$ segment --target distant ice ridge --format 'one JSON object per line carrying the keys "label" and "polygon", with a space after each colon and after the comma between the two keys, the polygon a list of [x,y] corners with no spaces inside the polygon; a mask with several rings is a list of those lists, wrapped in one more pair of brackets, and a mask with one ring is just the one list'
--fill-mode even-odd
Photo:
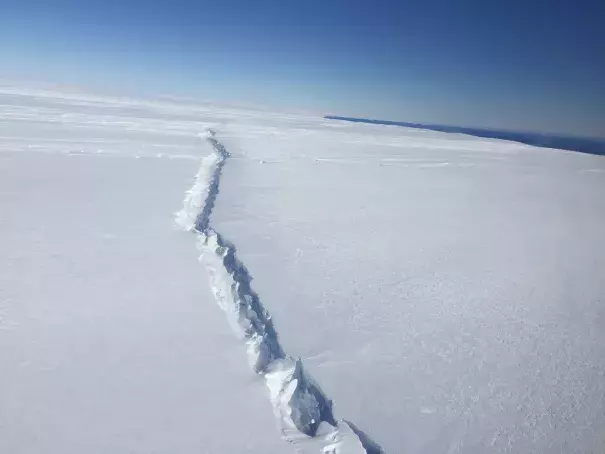
{"label": "distant ice ridge", "polygon": [[270,315],[251,286],[251,277],[246,268],[237,258],[235,246],[226,240],[209,226],[210,217],[219,189],[221,171],[230,154],[217,139],[213,129],[199,135],[212,145],[213,153],[203,159],[192,188],[186,192],[183,207],[175,216],[176,224],[184,230],[195,232],[197,236],[197,247],[201,254],[200,261],[204,263],[208,272],[212,291],[219,306],[225,313],[229,323],[236,335],[245,342],[249,364],[254,372],[264,377],[274,411],[283,435],[288,441],[297,442],[308,437],[321,440],[320,448],[324,454],[342,454],[383,453],[382,449],[353,424],[343,420],[337,421],[333,414],[332,403],[309,374],[305,372],[302,361],[286,354],[279,343]]}

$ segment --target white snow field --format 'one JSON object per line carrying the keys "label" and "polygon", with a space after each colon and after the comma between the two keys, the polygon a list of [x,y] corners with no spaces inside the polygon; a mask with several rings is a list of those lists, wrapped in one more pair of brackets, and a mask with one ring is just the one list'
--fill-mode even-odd
{"label": "white snow field", "polygon": [[349,123],[310,116],[204,106],[176,100],[146,101],[0,85],[0,452],[13,454],[282,452],[323,453],[598,453],[605,447],[605,158],[508,142],[398,127]]}

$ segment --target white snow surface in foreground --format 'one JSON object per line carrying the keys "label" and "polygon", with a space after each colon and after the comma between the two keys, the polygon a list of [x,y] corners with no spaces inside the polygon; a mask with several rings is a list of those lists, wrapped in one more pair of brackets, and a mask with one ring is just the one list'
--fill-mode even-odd
{"label": "white snow surface in foreground", "polygon": [[512,143],[395,127],[328,122],[302,123],[286,120],[273,124],[226,127],[222,139],[232,156],[223,176],[220,198],[213,216],[214,227],[238,246],[240,258],[252,270],[255,288],[271,312],[286,350],[300,354],[308,369],[335,403],[337,413],[351,419],[389,452],[599,452],[605,445],[605,240],[605,158]]}
{"label": "white snow surface in foreground", "polygon": [[133,118],[125,107],[114,104],[89,106],[59,98],[41,101],[35,97],[0,97],[1,110],[0,122],[0,361],[0,452],[10,454],[240,453],[276,453],[293,452],[279,436],[263,383],[255,378],[212,297],[204,271],[198,262],[194,240],[174,228],[173,212],[179,208],[203,156],[212,151],[195,135],[206,127],[158,119],[153,110],[140,112]]}
{"label": "white snow surface in foreground", "polygon": [[[212,228],[236,247],[238,257],[254,278],[251,285],[270,316],[285,352],[302,359],[306,370],[334,403],[335,416],[355,423],[340,428],[365,432],[388,453],[599,452],[605,448],[605,198],[605,158],[473,137],[397,127],[346,123],[314,117],[239,110],[164,101],[142,101],[30,89],[26,92],[3,86],[0,97],[0,452],[22,453],[277,452],[319,452],[315,443],[281,441],[264,382],[251,371],[209,287],[206,269],[196,259],[195,239],[174,229],[173,214],[185,204],[192,214],[204,209],[203,185],[194,190],[204,157],[213,166],[212,149],[200,134],[211,128],[231,156],[225,164],[210,221]],[[361,446],[350,435],[341,452],[356,452]],[[195,219],[183,216],[180,225],[191,230]]]}

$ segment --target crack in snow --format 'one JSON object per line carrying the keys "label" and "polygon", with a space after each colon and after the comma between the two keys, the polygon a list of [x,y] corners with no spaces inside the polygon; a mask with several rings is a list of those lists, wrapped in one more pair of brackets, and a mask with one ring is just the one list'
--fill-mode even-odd
{"label": "crack in snow", "polygon": [[214,130],[209,129],[206,133],[199,135],[212,145],[213,153],[203,159],[194,184],[186,193],[183,209],[175,215],[176,223],[185,230],[196,233],[200,260],[206,265],[212,290],[218,305],[225,313],[229,323],[237,336],[245,342],[250,367],[258,374],[264,377],[274,412],[279,422],[284,438],[292,443],[308,437],[321,440],[320,446],[324,454],[364,453],[377,454],[384,452],[379,446],[353,424],[344,420],[337,421],[333,415],[332,402],[309,374],[305,372],[301,359],[288,356],[281,346],[270,315],[251,286],[252,278],[243,263],[237,258],[235,246],[210,227],[210,217],[218,194],[222,169],[230,154],[216,138]]}

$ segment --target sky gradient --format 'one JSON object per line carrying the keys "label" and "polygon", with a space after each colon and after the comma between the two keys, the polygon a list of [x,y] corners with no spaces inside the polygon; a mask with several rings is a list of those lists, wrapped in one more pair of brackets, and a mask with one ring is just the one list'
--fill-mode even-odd
{"label": "sky gradient", "polygon": [[198,0],[120,1],[0,0],[0,78],[76,85],[133,94],[186,96],[204,100],[250,103],[323,113],[414,122],[605,137],[605,2],[600,0],[526,1],[445,0],[437,1],[365,1],[347,0],[268,1]]}

